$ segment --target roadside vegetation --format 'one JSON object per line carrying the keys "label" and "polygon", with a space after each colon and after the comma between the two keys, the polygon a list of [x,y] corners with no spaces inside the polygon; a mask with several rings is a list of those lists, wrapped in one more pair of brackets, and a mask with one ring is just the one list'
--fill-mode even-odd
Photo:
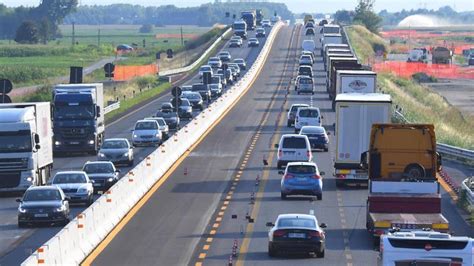
{"label": "roadside vegetation", "polygon": [[[456,108],[448,103],[442,96],[429,88],[418,83],[414,80],[407,78],[400,77],[387,73],[378,73],[378,86],[380,90],[391,95],[394,105],[398,105],[406,119],[412,123],[430,123],[435,125],[438,142],[474,150],[474,136],[472,132],[474,128],[474,117],[470,116],[466,117]],[[373,34],[359,26],[350,26],[347,30],[353,48],[359,59],[363,62],[367,62],[370,57],[375,55],[375,47],[379,45],[385,45],[384,40],[377,35]]]}

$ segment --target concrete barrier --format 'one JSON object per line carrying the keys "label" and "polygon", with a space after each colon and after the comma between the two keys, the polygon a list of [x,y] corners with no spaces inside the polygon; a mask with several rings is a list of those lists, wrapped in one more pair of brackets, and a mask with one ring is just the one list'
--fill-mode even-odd
{"label": "concrete barrier", "polygon": [[218,100],[214,101],[185,127],[180,130],[168,140],[117,182],[114,186],[74,219],[51,239],[44,244],[22,263],[22,265],[79,265],[92,251],[123,218],[128,212],[164,174],[174,163],[216,123],[223,117],[228,109],[247,91],[262,68],[267,58],[274,40],[283,23],[280,22],[274,25],[261,52],[248,72]]}

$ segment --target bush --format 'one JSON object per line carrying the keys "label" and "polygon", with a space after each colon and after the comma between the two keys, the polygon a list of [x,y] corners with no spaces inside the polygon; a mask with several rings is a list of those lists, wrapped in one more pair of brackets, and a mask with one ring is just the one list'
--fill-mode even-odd
{"label": "bush", "polygon": [[136,84],[137,84],[138,88],[142,88],[151,87],[157,86],[158,81],[156,76],[144,76],[142,77],[138,77],[133,80]]}
{"label": "bush", "polygon": [[438,81],[436,77],[425,74],[427,73],[421,72],[419,72],[412,75],[412,79],[419,83],[433,83]]}
{"label": "bush", "polygon": [[16,66],[0,66],[0,78],[10,79],[14,83],[25,83],[33,80],[37,80],[46,79],[50,77],[57,76],[57,72],[58,70],[54,68],[40,67]]}
{"label": "bush", "polygon": [[52,99],[52,86],[50,85],[44,85],[41,87],[35,92],[26,96],[21,99],[22,102],[50,102]]}

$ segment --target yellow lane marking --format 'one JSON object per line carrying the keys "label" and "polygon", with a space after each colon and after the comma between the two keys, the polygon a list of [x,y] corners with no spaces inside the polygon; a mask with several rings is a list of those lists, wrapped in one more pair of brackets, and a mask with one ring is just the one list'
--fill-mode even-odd
{"label": "yellow lane marking", "polygon": [[206,253],[200,253],[199,255],[199,259],[204,259],[206,257]]}
{"label": "yellow lane marking", "polygon": [[208,238],[207,237],[206,242],[212,242],[213,240],[213,238]]}
{"label": "yellow lane marking", "polygon": [[210,245],[207,244],[203,246],[203,250],[209,250],[210,246]]}
{"label": "yellow lane marking", "polygon": [[202,266],[202,263],[201,262],[197,262],[196,261],[195,266]]}
{"label": "yellow lane marking", "polygon": [[215,221],[217,222],[221,222],[222,220],[222,218],[221,217],[217,217]]}
{"label": "yellow lane marking", "polygon": [[215,235],[216,234],[216,230],[211,230],[209,234],[211,235]]}

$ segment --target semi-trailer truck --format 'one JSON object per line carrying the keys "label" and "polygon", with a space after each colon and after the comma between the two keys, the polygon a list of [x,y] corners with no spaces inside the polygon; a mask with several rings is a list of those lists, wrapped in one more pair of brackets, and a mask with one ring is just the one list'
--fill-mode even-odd
{"label": "semi-trailer truck", "polygon": [[369,149],[361,155],[361,166],[369,172],[369,193],[367,203],[366,227],[373,237],[374,245],[378,246],[380,236],[394,230],[401,231],[432,230],[442,232],[449,232],[449,221],[441,214],[441,204],[440,189],[436,175],[441,167],[441,158],[436,151],[436,139],[433,125],[421,124],[372,124]]}
{"label": "semi-trailer truck", "polygon": [[240,36],[243,39],[247,39],[247,26],[246,22],[242,20],[238,20],[233,23],[233,27],[234,35]]}
{"label": "semi-trailer truck", "polygon": [[336,96],[336,122],[335,127],[336,149],[334,167],[334,175],[336,178],[336,186],[342,186],[346,184],[354,184],[367,183],[368,177],[367,170],[362,168],[360,162],[361,153],[365,152],[369,147],[370,136],[372,124],[377,123],[386,123],[390,122],[391,116],[391,98],[389,94],[371,93],[344,93]]}
{"label": "semi-trailer truck", "polygon": [[335,68],[336,64],[341,64],[352,65],[357,66],[355,65],[360,65],[358,60],[356,56],[351,57],[347,57],[341,56],[342,57],[336,56],[334,56],[328,57],[327,66],[327,68],[325,65],[325,70],[327,71],[327,75],[326,84],[327,92],[329,92],[329,89],[332,83],[332,81],[335,81],[335,72],[339,69]]}
{"label": "semi-trailer truck", "polygon": [[22,103],[0,104],[0,192],[18,192],[25,191],[32,185],[42,185],[46,183],[50,176],[53,163],[52,139],[53,135],[51,124],[51,108],[49,102],[40,102],[36,103]]}
{"label": "semi-trailer truck", "polygon": [[241,19],[245,21],[247,25],[247,30],[254,30],[256,26],[256,12],[255,10],[251,10],[249,11],[242,11],[241,14]]}
{"label": "semi-trailer truck", "polygon": [[258,26],[262,26],[262,21],[264,17],[263,10],[261,9],[257,9],[256,12],[256,25]]}
{"label": "semi-trailer truck", "polygon": [[99,83],[93,83],[89,84],[68,84],[56,85],[53,90],[53,111],[54,153],[81,152],[86,152],[96,155],[104,138],[105,124],[104,115],[103,84]]}

